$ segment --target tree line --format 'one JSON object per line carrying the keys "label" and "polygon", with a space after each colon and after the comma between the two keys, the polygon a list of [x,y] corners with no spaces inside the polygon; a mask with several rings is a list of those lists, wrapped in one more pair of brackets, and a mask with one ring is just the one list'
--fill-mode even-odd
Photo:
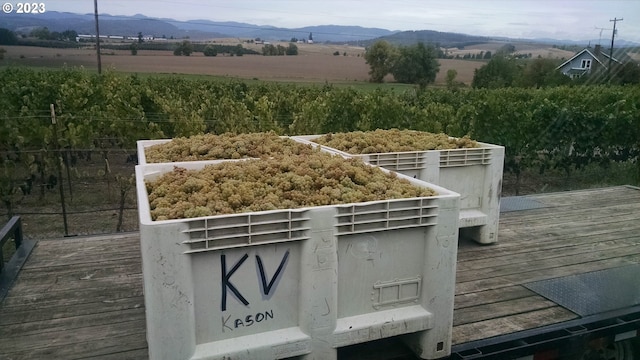
{"label": "tree line", "polygon": [[[531,56],[515,54],[515,46],[511,44],[505,44],[492,55],[490,51],[480,54],[483,60],[489,60],[486,64],[475,70],[471,86],[475,88],[487,88],[518,87],[533,88],[568,85],[611,84],[640,84],[640,66],[632,61],[621,64],[614,64],[611,70],[600,68],[588,75],[573,80],[557,69],[562,60],[558,59],[543,58],[531,59]],[[438,59],[447,57],[443,52],[432,45],[426,45],[419,43],[409,46],[396,46],[386,41],[382,40],[376,42],[366,49],[365,58],[370,68],[369,74],[371,82],[382,83],[387,75],[391,74],[396,82],[414,84],[424,87],[434,81],[439,69]],[[455,81],[456,72],[450,70],[447,74],[447,87],[456,88],[463,85]]]}

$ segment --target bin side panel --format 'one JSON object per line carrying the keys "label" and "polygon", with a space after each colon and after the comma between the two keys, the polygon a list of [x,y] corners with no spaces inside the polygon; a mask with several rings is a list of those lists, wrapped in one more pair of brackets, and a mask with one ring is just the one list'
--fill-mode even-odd
{"label": "bin side panel", "polygon": [[401,229],[343,236],[338,238],[338,317],[341,318],[370,313],[385,309],[414,305],[418,302],[423,284],[422,271],[424,264],[425,241],[428,231],[428,227],[409,229]]}
{"label": "bin side panel", "polygon": [[199,344],[298,326],[297,315],[300,253],[298,242],[286,242],[288,243],[253,246],[190,254],[192,261],[195,298],[194,303],[196,331],[196,343]]}
{"label": "bin side panel", "polygon": [[438,184],[444,187],[460,194],[460,205],[461,209],[483,209],[483,198],[486,186],[485,181],[485,176],[486,166],[482,165],[472,165],[474,166],[455,167],[441,168]]}

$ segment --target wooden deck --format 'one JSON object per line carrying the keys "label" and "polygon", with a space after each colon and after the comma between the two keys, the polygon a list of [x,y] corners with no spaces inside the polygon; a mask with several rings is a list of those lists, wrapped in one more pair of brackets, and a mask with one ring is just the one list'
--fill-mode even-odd
{"label": "wooden deck", "polygon": [[[499,244],[484,246],[462,240],[459,247],[453,335],[453,343],[457,344],[551,324],[575,318],[577,315],[526,289],[522,284],[533,281],[605,269],[640,262],[640,189],[628,187],[611,188],[538,195],[529,197],[543,204],[545,208],[501,213]],[[145,320],[138,233],[103,236],[46,240],[38,243],[6,299],[0,306],[0,359],[144,359],[148,357],[145,336]]]}

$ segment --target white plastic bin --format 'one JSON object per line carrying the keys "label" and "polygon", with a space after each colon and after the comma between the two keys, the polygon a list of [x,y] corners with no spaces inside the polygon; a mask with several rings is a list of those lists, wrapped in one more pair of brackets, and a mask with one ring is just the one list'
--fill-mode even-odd
{"label": "white plastic bin", "polygon": [[309,359],[336,359],[338,348],[406,333],[406,341],[425,359],[442,358],[450,353],[458,232],[459,194],[435,185],[400,175],[419,186],[427,186],[437,191],[438,196],[306,208],[277,210],[152,222],[145,183],[178,166],[195,170],[217,161],[192,162],[137,165],[136,174],[149,354],[151,359],[276,359],[294,357]]}
{"label": "white plastic bin", "polygon": [[167,143],[171,141],[171,139],[161,139],[157,140],[138,140],[137,143],[137,150],[138,164],[141,165],[145,165],[147,164],[145,152],[145,149],[151,146]]}
{"label": "white plastic bin", "polygon": [[[504,146],[478,142],[480,146],[475,148],[380,153],[360,155],[347,153],[327,146],[320,146],[325,150],[340,154],[344,156],[361,158],[365,162],[407,175],[430,183],[439,185],[461,194],[461,205],[459,225],[462,233],[479,243],[486,244],[498,242],[498,229],[504,158]],[[313,140],[322,135],[309,135],[305,136],[294,136],[293,139],[318,146]]]}

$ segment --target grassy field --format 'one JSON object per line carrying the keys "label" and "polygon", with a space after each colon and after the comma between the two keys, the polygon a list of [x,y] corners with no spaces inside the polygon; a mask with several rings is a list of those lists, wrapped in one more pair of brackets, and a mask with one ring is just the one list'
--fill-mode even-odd
{"label": "grassy field", "polygon": [[[139,51],[135,57],[128,50],[104,50],[101,59],[103,69],[111,67],[117,71],[130,73],[179,74],[204,75],[271,81],[310,83],[367,84],[369,67],[362,55],[365,49],[349,46],[300,44],[300,54],[296,56],[261,56],[257,55],[204,57],[201,53],[195,53],[188,57],[182,56],[174,56],[171,51]],[[82,67],[92,70],[97,68],[95,49],[56,49],[16,46],[4,46],[7,52],[0,65],[19,65],[39,67]],[[485,63],[480,61],[454,60],[445,59],[440,61],[441,67],[436,79],[436,85],[444,85],[447,70],[454,69],[458,72],[457,80],[470,85],[475,70]],[[334,51],[339,51],[341,55],[333,55]],[[392,77],[388,76],[387,82],[392,82]]]}

